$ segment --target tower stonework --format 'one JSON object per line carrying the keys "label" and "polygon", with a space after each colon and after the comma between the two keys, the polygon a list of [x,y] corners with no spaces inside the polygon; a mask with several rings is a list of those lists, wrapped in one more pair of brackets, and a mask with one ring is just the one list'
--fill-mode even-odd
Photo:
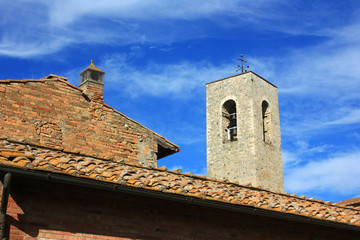
{"label": "tower stonework", "polygon": [[250,183],[254,186],[258,186],[265,189],[282,192],[284,191],[283,180],[283,174],[279,112],[278,101],[277,87],[267,81],[253,72],[247,72],[206,84],[207,96],[207,168],[208,176],[217,179],[227,179],[231,181],[236,181],[241,184]]}

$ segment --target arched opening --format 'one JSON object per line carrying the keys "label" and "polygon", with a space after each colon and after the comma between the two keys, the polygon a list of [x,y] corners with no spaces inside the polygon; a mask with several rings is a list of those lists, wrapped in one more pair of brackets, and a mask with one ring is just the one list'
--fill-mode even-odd
{"label": "arched opening", "polygon": [[264,101],[262,103],[262,115],[263,133],[263,138],[264,142],[269,143],[271,143],[271,133],[270,129],[271,125],[271,117],[269,109],[269,105],[268,102]]}
{"label": "arched opening", "polygon": [[228,100],[223,104],[222,109],[222,115],[223,119],[222,123],[223,131],[223,140],[226,141],[233,141],[237,140],[237,123],[236,108],[236,104],[234,100]]}

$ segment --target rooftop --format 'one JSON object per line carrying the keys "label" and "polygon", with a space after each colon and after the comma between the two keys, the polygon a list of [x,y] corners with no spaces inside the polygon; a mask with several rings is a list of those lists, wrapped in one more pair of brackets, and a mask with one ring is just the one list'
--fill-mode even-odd
{"label": "rooftop", "polygon": [[252,212],[261,211],[269,215],[276,215],[297,220],[325,224],[334,224],[353,229],[360,230],[360,208],[341,205],[293,195],[269,191],[249,185],[241,185],[235,182],[219,181],[201,176],[195,176],[191,173],[183,173],[179,170],[168,171],[165,167],[155,168],[143,167],[136,164],[114,163],[105,159],[101,159],[91,156],[80,155],[75,153],[33,145],[8,139],[0,139],[0,168],[8,170],[14,169],[27,174],[46,174],[51,179],[53,174],[68,178],[74,178],[92,182],[111,184],[113,189],[125,187],[129,189],[173,197],[190,199],[211,205],[219,204],[227,207],[240,209],[242,208]]}
{"label": "rooftop", "polygon": [[207,83],[206,85],[208,85],[221,81],[232,78],[239,76],[248,74],[250,73],[255,75],[260,78],[264,81],[276,88],[278,87],[276,86],[270,82],[266,80],[266,79],[255,73],[251,71],[246,71],[248,72],[245,72],[238,74],[232,76],[217,80]]}

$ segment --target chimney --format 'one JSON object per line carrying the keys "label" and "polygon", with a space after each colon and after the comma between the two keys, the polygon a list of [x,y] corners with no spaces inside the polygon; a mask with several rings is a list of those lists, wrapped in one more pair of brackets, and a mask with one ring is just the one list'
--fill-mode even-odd
{"label": "chimney", "polygon": [[103,92],[104,78],[105,72],[98,68],[94,65],[93,60],[91,60],[91,64],[85,69],[80,73],[80,82],[79,86],[83,91],[86,96],[92,101],[100,103],[103,103]]}

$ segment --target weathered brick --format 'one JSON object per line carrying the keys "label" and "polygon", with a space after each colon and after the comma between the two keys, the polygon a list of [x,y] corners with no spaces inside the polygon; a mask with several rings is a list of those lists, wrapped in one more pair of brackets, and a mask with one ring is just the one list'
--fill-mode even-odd
{"label": "weathered brick", "polygon": [[[78,151],[82,154],[91,156],[95,154],[102,158],[109,158],[109,154],[113,159],[126,160],[135,156],[142,165],[156,167],[157,157],[157,143],[154,137],[155,133],[121,114],[110,107],[99,102],[91,102],[83,96],[80,89],[72,86],[63,81],[51,80],[42,81],[24,82],[19,81],[0,84],[0,92],[7,92],[0,95],[0,116],[0,125],[4,128],[0,133],[0,139],[11,135],[15,139],[31,138],[29,143],[40,143],[45,146],[65,148],[69,151]],[[92,91],[101,96],[103,90],[89,86],[87,91]],[[139,136],[146,136],[147,142],[139,142]],[[142,151],[145,145],[149,146],[152,151]]]}

